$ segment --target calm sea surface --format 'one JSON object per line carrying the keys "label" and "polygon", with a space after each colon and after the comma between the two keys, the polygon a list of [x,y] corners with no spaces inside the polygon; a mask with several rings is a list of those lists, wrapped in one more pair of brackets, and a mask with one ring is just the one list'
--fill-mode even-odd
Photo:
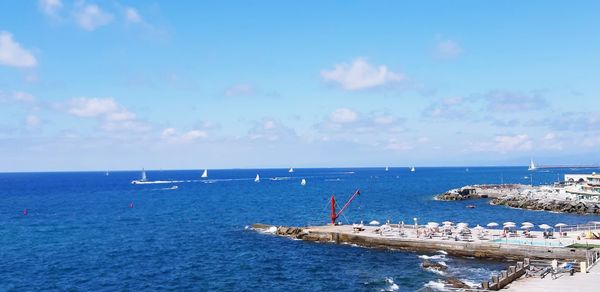
{"label": "calm sea surface", "polygon": [[[328,220],[328,199],[333,192],[341,205],[357,187],[363,193],[350,207],[341,219],[346,222],[384,220],[412,222],[414,216],[421,222],[446,220],[467,222],[471,225],[510,221],[555,224],[559,222],[570,224],[600,221],[599,217],[519,210],[488,205],[486,200],[455,202],[433,201],[433,195],[465,184],[488,183],[529,183],[531,174],[526,168],[471,168],[417,168],[415,173],[406,168],[392,168],[386,173],[383,168],[332,169],[298,169],[290,175],[285,169],[247,170],[209,170],[209,180],[200,181],[201,171],[147,171],[149,180],[170,180],[187,181],[170,184],[132,185],[129,181],[139,178],[140,172],[111,172],[108,176],[103,172],[41,173],[0,173],[0,290],[133,290],[221,290],[232,291],[269,290],[352,291],[415,290],[449,276],[472,282],[477,282],[506,267],[507,263],[376,249],[369,249],[345,245],[310,243],[256,233],[246,227],[256,222],[284,225],[326,224]],[[533,184],[551,183],[564,173],[589,172],[598,170],[549,170],[533,172]],[[426,255],[445,261],[449,268],[445,276],[422,269],[419,264]],[[260,184],[252,182],[257,173],[262,177]],[[307,180],[307,186],[299,185],[302,178]],[[477,205],[475,209],[464,208],[469,204]],[[178,189],[167,189],[176,184]]]}

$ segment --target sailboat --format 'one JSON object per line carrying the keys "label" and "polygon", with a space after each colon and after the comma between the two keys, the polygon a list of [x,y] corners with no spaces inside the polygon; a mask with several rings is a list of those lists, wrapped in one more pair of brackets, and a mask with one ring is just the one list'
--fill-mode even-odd
{"label": "sailboat", "polygon": [[288,171],[289,173],[293,173],[294,171],[293,167],[292,169],[291,167]]}
{"label": "sailboat", "polygon": [[410,170],[411,172],[415,172],[415,167],[413,166]]}
{"label": "sailboat", "polygon": [[256,183],[260,182],[260,178],[259,174],[257,174],[254,180],[254,182],[258,182]]}
{"label": "sailboat", "polygon": [[206,168],[201,176],[201,178],[207,178],[208,176],[208,172]]}
{"label": "sailboat", "polygon": [[134,180],[130,183],[135,184],[143,184],[148,182],[145,170],[143,168],[142,170],[141,179],[138,180]]}
{"label": "sailboat", "polygon": [[531,158],[530,163],[528,169],[528,170],[532,171],[537,169],[536,165],[535,165],[533,160]]}
{"label": "sailboat", "polygon": [[389,171],[389,167],[386,166],[385,169],[386,172]]}
{"label": "sailboat", "polygon": [[306,184],[306,180],[304,179],[302,179],[300,184],[303,186],[307,185]]}

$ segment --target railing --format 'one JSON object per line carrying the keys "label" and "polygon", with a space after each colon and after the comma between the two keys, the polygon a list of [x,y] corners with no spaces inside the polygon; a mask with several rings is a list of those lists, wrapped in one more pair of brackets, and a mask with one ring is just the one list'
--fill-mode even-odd
{"label": "railing", "polygon": [[596,230],[600,229],[600,222],[596,222],[598,223],[591,223],[576,225],[569,225],[564,227],[558,228],[554,228],[559,230],[562,232],[582,231],[587,231]]}
{"label": "railing", "polygon": [[586,272],[589,272],[593,266],[594,267],[599,261],[600,263],[600,249],[596,248],[594,249],[588,250],[586,254],[586,260],[587,268]]}

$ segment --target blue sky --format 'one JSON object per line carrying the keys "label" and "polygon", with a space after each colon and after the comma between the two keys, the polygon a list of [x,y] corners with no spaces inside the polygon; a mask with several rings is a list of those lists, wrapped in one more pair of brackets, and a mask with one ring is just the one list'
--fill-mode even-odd
{"label": "blue sky", "polygon": [[541,164],[599,164],[600,102],[598,77],[600,72],[600,21],[597,16],[600,6],[596,1],[310,1],[293,3],[277,1],[96,1],[44,0],[40,1],[0,1],[0,171],[85,170],[157,168],[205,168],[386,166],[525,165],[531,157]]}

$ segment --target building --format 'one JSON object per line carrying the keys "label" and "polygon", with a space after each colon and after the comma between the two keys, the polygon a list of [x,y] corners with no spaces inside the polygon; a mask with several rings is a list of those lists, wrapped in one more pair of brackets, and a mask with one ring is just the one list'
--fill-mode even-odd
{"label": "building", "polygon": [[566,192],[575,195],[578,199],[583,200],[591,200],[600,201],[600,174],[593,173],[591,174],[565,174],[565,183],[569,184],[569,186],[565,188]]}

